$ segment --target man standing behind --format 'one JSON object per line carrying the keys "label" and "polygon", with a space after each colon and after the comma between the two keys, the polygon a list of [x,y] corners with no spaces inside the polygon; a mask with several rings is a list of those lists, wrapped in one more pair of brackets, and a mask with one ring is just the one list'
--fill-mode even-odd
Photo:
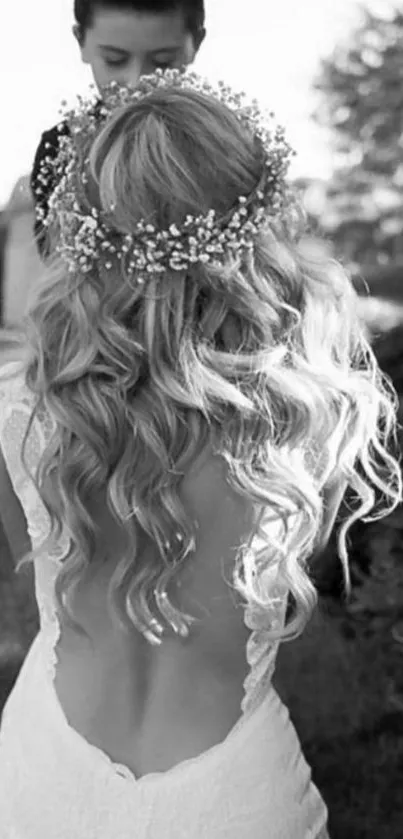
{"label": "man standing behind", "polygon": [[[193,62],[205,36],[205,19],[204,0],[74,0],[75,23],[73,33],[79,46],[82,61],[90,66],[98,90],[114,81],[136,87],[140,76],[153,73],[156,69],[179,68]],[[43,223],[47,215],[49,197],[55,185],[55,176],[52,165],[58,151],[60,136],[66,133],[67,127],[63,123],[45,132],[42,136],[35,158],[31,181],[31,186],[36,207],[35,235],[40,254],[45,257],[49,250]]]}

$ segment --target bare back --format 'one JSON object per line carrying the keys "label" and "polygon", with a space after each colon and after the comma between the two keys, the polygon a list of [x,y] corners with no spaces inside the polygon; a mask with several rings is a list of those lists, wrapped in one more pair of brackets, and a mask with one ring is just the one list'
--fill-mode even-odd
{"label": "bare back", "polygon": [[[70,724],[87,740],[107,753],[114,762],[126,765],[139,777],[150,772],[167,770],[183,760],[196,756],[224,739],[239,718],[244,682],[247,672],[246,651],[247,631],[240,599],[231,586],[235,556],[239,546],[247,541],[253,525],[253,511],[251,505],[232,490],[226,481],[223,462],[206,452],[183,481],[181,496],[186,509],[198,523],[196,551],[170,594],[177,606],[196,616],[198,620],[187,640],[168,632],[160,647],[152,647],[135,628],[127,635],[114,624],[107,612],[106,594],[109,581],[118,560],[121,538],[116,525],[104,507],[102,511],[103,531],[109,554],[108,561],[80,585],[72,602],[74,615],[89,635],[91,644],[63,624],[58,646],[55,685],[59,700]],[[149,541],[143,550],[153,552],[154,548]]]}

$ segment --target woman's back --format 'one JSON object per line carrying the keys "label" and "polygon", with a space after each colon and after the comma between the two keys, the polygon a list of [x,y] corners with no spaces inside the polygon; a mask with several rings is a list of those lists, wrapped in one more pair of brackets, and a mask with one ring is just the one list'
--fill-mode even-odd
{"label": "woman's back", "polygon": [[[198,616],[197,626],[186,640],[172,632],[161,646],[151,646],[135,628],[126,633],[111,621],[107,606],[107,591],[118,560],[121,535],[106,506],[100,504],[97,511],[102,527],[105,561],[78,586],[72,601],[73,615],[89,635],[89,639],[84,639],[62,623],[55,683],[60,702],[71,724],[88,740],[106,751],[115,762],[127,764],[138,778],[149,772],[168,770],[184,759],[195,757],[223,740],[239,719],[243,696],[243,684],[247,674],[246,645],[249,632],[245,624],[243,605],[230,582],[235,553],[242,542],[248,541],[253,527],[251,504],[233,493],[225,479],[223,464],[207,450],[183,481],[181,496],[187,510],[192,511],[198,522],[198,539],[195,554],[175,583],[173,600],[180,609]],[[143,533],[141,550],[146,562],[148,553],[156,549]]]}

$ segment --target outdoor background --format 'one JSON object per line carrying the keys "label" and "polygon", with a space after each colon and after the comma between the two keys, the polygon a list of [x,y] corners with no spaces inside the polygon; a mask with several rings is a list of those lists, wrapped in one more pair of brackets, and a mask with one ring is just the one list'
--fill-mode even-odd
{"label": "outdoor background", "polygon": [[[403,12],[402,2],[368,2],[360,5],[354,0],[211,0],[207,2],[208,38],[196,66],[203,73],[226,80],[260,97],[283,121],[298,154],[291,174],[301,192],[310,219],[306,247],[327,251],[344,262],[360,295],[361,310],[381,366],[392,379],[399,394],[403,421]],[[401,508],[381,523],[355,525],[349,541],[354,594],[346,603],[335,548],[336,532],[326,553],[315,561],[314,574],[320,594],[318,611],[302,639],[282,647],[276,678],[277,689],[288,704],[317,783],[329,805],[331,839],[403,839],[403,515]],[[6,358],[10,331],[18,323],[30,284],[40,268],[32,241],[32,206],[26,179],[40,133],[57,120],[59,101],[84,90],[89,81],[70,33],[71,0],[21,0],[7,8],[7,24],[0,33],[0,77],[3,85],[0,148],[0,255],[2,302],[1,353]],[[6,537],[0,530],[0,712],[38,626],[32,579],[26,571],[16,577]]]}

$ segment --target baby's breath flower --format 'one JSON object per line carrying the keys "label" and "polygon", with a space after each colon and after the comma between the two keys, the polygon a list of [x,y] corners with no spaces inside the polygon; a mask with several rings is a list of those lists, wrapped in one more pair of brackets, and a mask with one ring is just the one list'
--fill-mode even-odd
{"label": "baby's breath flower", "polygon": [[[168,270],[184,271],[194,264],[211,264],[215,269],[229,258],[251,251],[261,230],[284,213],[289,203],[289,195],[285,178],[293,152],[284,137],[284,130],[277,126],[271,127],[273,114],[263,114],[255,100],[248,102],[244,94],[235,92],[222,81],[215,86],[193,72],[186,70],[157,70],[155,74],[141,78],[135,89],[112,83],[103,92],[103,103],[97,114],[94,99],[78,98],[78,107],[68,111],[59,127],[61,134],[57,160],[45,159],[39,180],[46,188],[47,178],[56,176],[57,185],[49,202],[48,226],[58,225],[60,234],[57,250],[71,270],[89,271],[105,254],[105,268],[110,271],[116,261],[117,267],[124,260],[125,269],[141,285],[150,277]],[[264,159],[260,181],[249,196],[241,195],[232,210],[219,219],[214,209],[196,217],[188,214],[182,224],[171,224],[167,230],[159,230],[142,218],[130,233],[122,233],[113,228],[107,218],[95,208],[89,209],[81,207],[77,176],[84,151],[103,123],[120,107],[145,98],[157,90],[172,88],[198,91],[225,104],[260,142]],[[110,212],[116,211],[116,205],[111,203]],[[69,135],[63,128],[67,120]]]}

